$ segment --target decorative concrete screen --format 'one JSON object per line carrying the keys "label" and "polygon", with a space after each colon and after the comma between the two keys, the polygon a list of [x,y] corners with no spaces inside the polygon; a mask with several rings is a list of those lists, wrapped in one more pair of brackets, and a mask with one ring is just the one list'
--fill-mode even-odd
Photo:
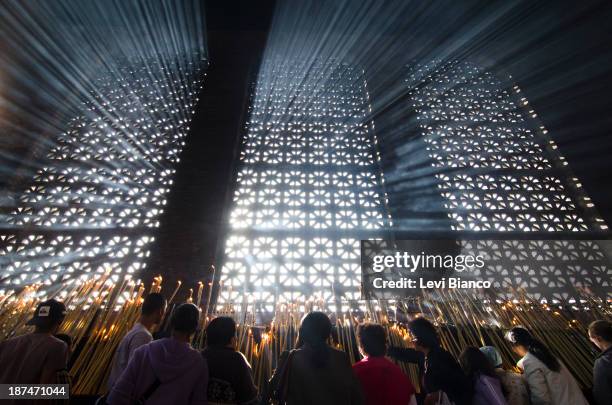
{"label": "decorative concrete screen", "polygon": [[276,303],[319,301],[329,305],[330,310],[345,310],[350,302],[360,298],[359,240],[375,236],[388,226],[381,172],[377,163],[376,140],[366,118],[369,111],[369,99],[363,72],[343,63],[316,63],[312,66],[267,62],[263,66],[258,79],[241,154],[233,206],[230,218],[230,234],[226,243],[219,308],[232,304],[235,310],[248,301],[261,311],[273,311]]}
{"label": "decorative concrete screen", "polygon": [[34,283],[40,283],[55,288],[110,271],[114,282],[126,277],[138,276],[137,272],[145,267],[151,244],[172,183],[172,179],[201,87],[205,62],[182,57],[161,63],[157,60],[141,63],[126,63],[98,79],[97,92],[84,102],[81,113],[73,118],[63,133],[59,134],[48,154],[38,159],[41,164],[30,184],[16,200],[15,207],[2,222],[6,225],[0,230],[0,290],[8,290]]}

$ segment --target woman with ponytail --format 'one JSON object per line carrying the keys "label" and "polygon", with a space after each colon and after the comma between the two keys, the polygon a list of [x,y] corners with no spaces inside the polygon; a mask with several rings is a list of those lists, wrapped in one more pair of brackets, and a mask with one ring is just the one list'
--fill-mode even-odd
{"label": "woman with ponytail", "polygon": [[543,343],[533,337],[526,329],[519,327],[514,327],[506,335],[506,339],[512,346],[513,352],[522,357],[516,365],[522,370],[529,388],[532,405],[563,405],[567,404],[578,405],[588,405],[576,381],[567,369],[549,350]]}
{"label": "woman with ponytail", "polygon": [[286,393],[280,401],[290,405],[314,404],[321,405],[345,405],[364,404],[364,399],[361,387],[352,369],[351,364],[346,354],[329,346],[328,341],[331,336],[332,325],[327,315],[321,312],[311,312],[302,319],[299,331],[299,348],[289,353],[285,361],[286,372],[284,385]]}

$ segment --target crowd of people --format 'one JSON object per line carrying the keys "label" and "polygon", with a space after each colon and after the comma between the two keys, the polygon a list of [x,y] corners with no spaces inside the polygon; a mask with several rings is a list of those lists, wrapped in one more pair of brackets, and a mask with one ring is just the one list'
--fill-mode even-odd
{"label": "crowd of people", "polygon": [[[389,347],[385,328],[375,322],[358,325],[357,338],[362,360],[352,365],[346,353],[329,345],[333,327],[329,317],[321,312],[311,312],[302,319],[299,331],[297,349],[282,353],[270,382],[259,390],[253,380],[251,368],[245,356],[236,349],[237,325],[231,317],[216,317],[206,327],[206,347],[200,352],[190,344],[199,322],[200,312],[196,305],[185,303],[175,308],[170,317],[170,336],[154,340],[152,332],[165,316],[167,303],[161,294],[151,293],[144,299],[139,320],[122,339],[115,353],[108,380],[108,394],[98,399],[97,404],[228,404],[349,405],[356,404],[379,405],[451,405],[577,405],[588,404],[579,386],[565,365],[525,328],[514,327],[504,336],[520,360],[517,364],[520,374],[504,368],[501,353],[493,346],[465,347],[458,360],[441,346],[436,327],[423,317],[408,322],[413,348]],[[65,305],[55,300],[48,300],[38,305],[29,324],[34,326],[34,332],[0,342],[0,384],[40,384],[59,383],[58,376],[66,372],[70,351],[70,337],[57,334],[67,311]],[[601,320],[592,323],[588,328],[589,339],[602,351],[595,361],[593,373],[593,398],[597,405],[612,404],[612,322]],[[418,364],[420,393],[405,373],[391,360]]]}

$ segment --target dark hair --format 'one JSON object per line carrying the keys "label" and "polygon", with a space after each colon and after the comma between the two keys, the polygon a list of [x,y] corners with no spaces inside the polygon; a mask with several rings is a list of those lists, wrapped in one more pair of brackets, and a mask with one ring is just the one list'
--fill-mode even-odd
{"label": "dark hair", "polygon": [[196,330],[198,325],[200,314],[198,307],[193,304],[185,303],[180,305],[175,309],[171,320],[171,324],[172,330],[189,334],[193,334]]}
{"label": "dark hair", "polygon": [[357,335],[361,346],[363,350],[367,355],[376,357],[379,356],[384,356],[386,352],[386,341],[387,339],[385,329],[380,324],[370,323],[365,323],[358,326]]}
{"label": "dark hair", "polygon": [[589,333],[591,336],[595,336],[607,342],[612,342],[612,323],[608,321],[604,320],[598,320],[591,323],[588,328]]}
{"label": "dark hair", "polygon": [[206,329],[206,345],[228,345],[236,333],[236,323],[231,317],[218,317],[212,320],[211,320]]}
{"label": "dark hair", "polygon": [[[469,346],[464,349],[459,358],[459,362],[464,373],[471,383],[470,387],[468,387],[469,393],[473,396],[478,378],[483,375],[496,379],[501,382],[499,377],[490,361],[485,354],[481,352],[478,348]],[[502,390],[505,396],[507,394],[502,384]]]}
{"label": "dark hair", "polygon": [[162,294],[158,293],[149,293],[144,299],[141,309],[141,313],[144,315],[150,315],[164,308],[166,301]]}
{"label": "dark hair", "polygon": [[485,375],[491,377],[498,378],[493,366],[485,354],[481,352],[478,348],[469,346],[464,349],[459,358],[460,365],[468,378],[475,382],[479,375]]}
{"label": "dark hair", "polygon": [[420,317],[413,320],[408,323],[408,327],[411,333],[417,341],[419,345],[423,346],[430,349],[438,347],[440,345],[438,339],[436,327],[429,321],[422,317]]}
{"label": "dark hair", "polygon": [[551,371],[559,372],[561,368],[559,361],[557,359],[549,350],[545,345],[531,335],[528,330],[521,327],[515,327],[508,332],[505,337],[513,346],[523,346],[532,354],[546,365]]}
{"label": "dark hair", "polygon": [[327,315],[321,312],[311,312],[302,318],[299,332],[299,336],[302,343],[308,348],[314,351],[314,353],[311,359],[316,368],[320,368],[325,366],[329,358],[329,348],[327,344],[327,339],[330,337],[332,329],[332,325]]}

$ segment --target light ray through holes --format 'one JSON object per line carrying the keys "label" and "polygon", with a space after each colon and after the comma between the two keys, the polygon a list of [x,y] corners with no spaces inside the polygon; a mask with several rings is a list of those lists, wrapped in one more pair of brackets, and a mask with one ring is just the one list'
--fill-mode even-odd
{"label": "light ray through holes", "polygon": [[222,271],[222,285],[217,307],[240,310],[245,296],[259,310],[270,313],[278,303],[319,301],[332,311],[344,311],[360,297],[359,239],[375,236],[390,223],[385,207],[381,173],[376,160],[375,138],[366,119],[369,106],[363,73],[348,65],[337,62],[315,63],[311,66],[268,59],[259,75],[246,136],[243,142],[233,208],[230,215],[230,234],[226,242],[226,259]]}
{"label": "light ray through holes", "polygon": [[[0,231],[0,296],[32,283],[42,284],[39,294],[51,294],[63,285],[74,285],[110,272],[109,284],[138,278],[147,261],[172,180],[205,76],[206,56],[203,17],[197,1],[177,3],[153,2],[127,2],[106,7],[101,3],[65,0],[54,2],[7,2],[2,9],[2,35],[10,49],[1,66],[4,71],[16,72],[20,63],[26,63],[37,71],[35,75],[16,75],[1,95],[16,114],[35,123],[46,135],[31,139],[42,146],[25,165],[32,173],[20,192],[2,201],[13,201],[0,211],[5,213]],[[52,104],[39,104],[37,109],[28,109],[13,100],[28,99],[23,95],[34,86],[40,96]]]}
{"label": "light ray through holes", "polygon": [[545,126],[535,124],[536,112],[528,107],[528,100],[521,94],[519,86],[503,82],[496,76],[472,63],[454,61],[443,64],[437,63],[410,67],[406,85],[412,88],[411,99],[432,165],[439,172],[435,175],[449,216],[453,221],[452,230],[469,231],[522,232],[582,232],[590,230],[607,230],[607,225],[592,211],[593,205],[581,189],[581,185],[571,174],[564,159],[556,150],[555,143],[546,137]]}

